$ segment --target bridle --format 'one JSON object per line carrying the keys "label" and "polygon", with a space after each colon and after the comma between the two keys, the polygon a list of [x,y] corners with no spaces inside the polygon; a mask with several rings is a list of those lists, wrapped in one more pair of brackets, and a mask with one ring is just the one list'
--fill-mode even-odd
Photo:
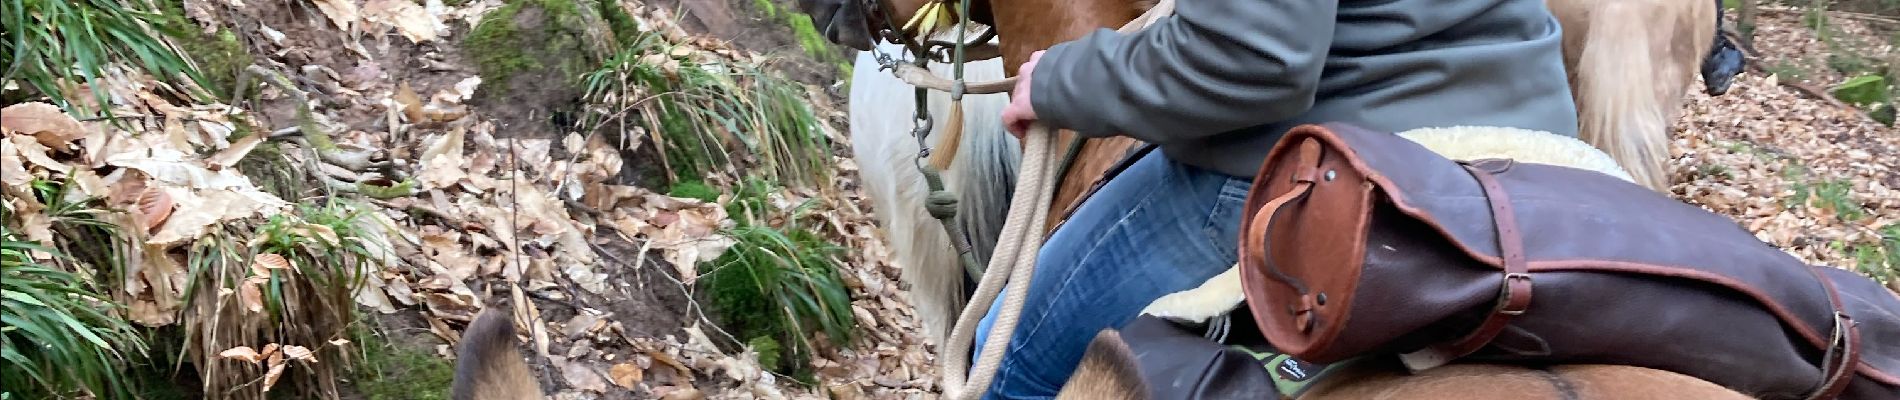
{"label": "bridle", "polygon": [[[894,76],[916,87],[913,134],[921,148],[915,161],[931,191],[926,209],[939,220],[956,245],[963,267],[978,283],[973,296],[953,325],[951,333],[941,348],[942,385],[948,400],[961,400],[983,395],[1000,367],[1003,348],[1010,343],[1026,299],[1043,241],[1040,229],[1046,223],[1055,186],[1062,174],[1053,160],[1063,156],[1053,149],[1051,128],[1039,122],[1032,122],[1023,138],[1023,157],[1001,234],[987,266],[978,264],[971,255],[969,241],[954,222],[955,198],[944,191],[936,170],[921,164],[931,151],[923,139],[930,131],[931,120],[927,107],[927,90],[949,91],[952,101],[951,124],[956,126],[962,97],[969,88],[976,93],[1004,93],[1014,86],[1017,77],[970,85],[963,80],[963,67],[971,42],[965,40],[969,32],[969,0],[960,0],[957,9],[958,42],[948,42],[949,61],[955,68],[953,81],[946,85],[924,66],[931,60],[941,61],[943,42],[925,40],[923,44],[905,36],[884,0],[856,0],[864,3],[866,31],[906,47],[914,65],[901,64],[872,45],[881,70],[891,70]],[[990,302],[1001,301],[1001,307],[985,344],[971,365],[975,328]],[[1143,29],[1172,13],[1174,0],[1158,0],[1152,8],[1117,30],[1124,33]],[[995,26],[989,26],[976,43],[986,43],[995,36]],[[940,7],[953,0],[933,0],[925,7]],[[870,22],[873,11],[884,24],[881,28]],[[951,139],[959,135],[949,128]],[[1078,136],[1071,146],[1082,143]]]}
{"label": "bridle", "polygon": [[[927,64],[933,61],[953,64],[953,82],[949,91],[953,104],[961,101],[965,92],[963,74],[966,52],[974,43],[985,44],[995,37],[995,26],[989,26],[973,40],[965,40],[968,33],[970,0],[959,0],[956,8],[958,41],[927,40],[920,42],[904,33],[910,29],[898,26],[890,5],[884,0],[856,0],[865,12],[863,26],[872,38],[879,38],[904,47],[909,59],[902,61],[881,50],[874,43],[870,51],[875,52],[879,70],[897,73],[901,62],[906,62],[916,69],[928,71]],[[923,161],[931,157],[931,147],[926,138],[935,124],[928,110],[928,87],[916,84],[914,91],[913,129],[911,133],[920,148],[912,162],[923,176],[930,192],[926,208],[933,217],[937,218],[957,249],[960,263],[972,281],[981,280],[985,268],[974,259],[972,240],[955,222],[956,206],[955,197],[943,188],[939,171],[925,166]],[[954,0],[932,0],[925,7],[939,6]],[[922,18],[924,13],[918,12],[913,19]],[[882,21],[882,27],[878,26],[872,20]]]}

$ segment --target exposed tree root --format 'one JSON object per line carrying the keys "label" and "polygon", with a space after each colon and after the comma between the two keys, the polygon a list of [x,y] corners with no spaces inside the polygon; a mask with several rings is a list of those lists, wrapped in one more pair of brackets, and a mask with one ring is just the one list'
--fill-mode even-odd
{"label": "exposed tree root", "polygon": [[290,95],[297,106],[297,126],[273,131],[270,138],[290,140],[314,149],[320,161],[359,175],[351,176],[328,171],[321,167],[313,169],[312,173],[327,187],[335,191],[354,193],[377,199],[385,199],[414,195],[416,183],[406,177],[392,185],[378,185],[361,176],[396,177],[392,161],[376,161],[384,155],[378,149],[347,149],[336,144],[334,140],[317,121],[309,101],[308,93],[300,89],[282,74],[259,65],[253,64],[246,68],[246,76],[254,75]]}

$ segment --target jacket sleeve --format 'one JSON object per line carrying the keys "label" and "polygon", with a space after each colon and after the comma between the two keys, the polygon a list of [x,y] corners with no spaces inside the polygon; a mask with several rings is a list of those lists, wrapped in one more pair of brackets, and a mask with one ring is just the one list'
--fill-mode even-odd
{"label": "jacket sleeve", "polygon": [[1086,137],[1125,135],[1154,144],[1194,138],[1282,120],[1310,109],[1334,30],[1337,0],[1178,0],[1175,14],[1136,33],[1124,34],[1101,28],[1079,39],[1050,47],[1031,72],[1031,104],[1039,119],[1053,127],[1071,129]]}

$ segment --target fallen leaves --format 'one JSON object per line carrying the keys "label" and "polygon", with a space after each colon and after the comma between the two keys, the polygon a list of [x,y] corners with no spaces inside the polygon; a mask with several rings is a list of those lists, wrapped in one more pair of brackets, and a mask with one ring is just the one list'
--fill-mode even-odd
{"label": "fallen leaves", "polygon": [[302,346],[290,345],[281,346],[276,343],[269,343],[260,351],[247,346],[240,346],[225,350],[219,353],[220,357],[225,359],[256,364],[264,367],[268,370],[263,377],[261,392],[268,393],[282,376],[292,360],[307,363],[318,363],[317,359],[312,351]]}
{"label": "fallen leaves", "polygon": [[433,15],[430,11],[410,0],[370,0],[363,6],[362,15],[366,20],[396,28],[404,37],[415,43],[429,42],[437,39],[442,32],[446,32],[448,28],[437,15]]}
{"label": "fallen leaves", "polygon": [[77,120],[67,115],[55,105],[42,102],[28,102],[8,106],[0,110],[0,127],[8,134],[21,134],[31,136],[41,145],[52,148],[61,148],[85,135],[84,129]]}

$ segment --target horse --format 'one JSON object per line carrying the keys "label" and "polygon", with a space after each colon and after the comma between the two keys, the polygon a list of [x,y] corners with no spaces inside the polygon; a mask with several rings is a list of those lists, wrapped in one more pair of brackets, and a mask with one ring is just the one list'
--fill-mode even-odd
{"label": "horse", "polygon": [[[1675,372],[1635,366],[1604,364],[1560,364],[1541,369],[1513,364],[1459,362],[1412,373],[1391,355],[1375,355],[1316,378],[1297,400],[1390,399],[1447,400],[1533,399],[1605,400],[1610,399],[1677,399],[1740,400],[1754,398],[1708,381]],[[1545,132],[1493,127],[1444,127],[1416,129],[1398,134],[1455,161],[1506,157],[1520,162],[1557,165],[1599,172],[1634,183],[1634,178],[1606,154],[1581,141]],[[1145,381],[1137,353],[1116,329],[1104,329],[1091,342],[1076,370],[1057,395],[1056,399],[1148,399],[1161,387]],[[1245,300],[1237,266],[1197,287],[1161,297],[1140,312],[1144,315],[1200,323],[1226,312],[1236,324],[1251,324],[1250,313],[1233,311]],[[1208,380],[1221,381],[1221,376],[1204,376]]]}
{"label": "horse", "polygon": [[1669,148],[1672,121],[1678,118],[1690,84],[1702,72],[1707,92],[1714,95],[1726,91],[1728,79],[1720,74],[1740,72],[1723,61],[1727,53],[1711,52],[1724,43],[1707,22],[1714,19],[1719,27],[1718,3],[1705,1],[1631,0],[1547,0],[1546,4],[1563,28],[1563,55],[1573,96],[1579,110],[1579,138],[1611,155],[1644,186],[1662,193],[1670,193]]}
{"label": "horse", "polygon": [[[1002,40],[997,46],[1007,74],[1016,70],[1029,54],[1059,42],[1075,38],[1095,29],[1117,27],[1144,12],[1153,4],[1142,0],[1105,0],[1097,2],[1077,1],[1056,3],[1042,2],[997,2],[971,1],[970,21],[991,26]],[[1106,172],[1141,143],[1127,138],[1118,137],[1110,139],[1091,139],[1072,146],[1076,151],[1051,203],[1051,222],[1044,234],[1060,223],[1059,211],[1074,207],[1090,187],[1106,177]],[[855,0],[800,0],[800,10],[814,17],[814,21],[829,40],[865,51],[872,51],[873,27],[884,26],[885,21],[874,18],[882,14],[866,12]],[[889,10],[888,21],[903,21],[911,19],[919,8],[932,0],[880,0],[875,6]],[[1566,37],[1566,68],[1575,72],[1578,60],[1568,56],[1583,43],[1570,40]],[[950,303],[958,300],[919,295],[912,298],[919,304],[934,301]],[[1074,143],[1074,132],[1060,131],[1056,143]],[[1590,14],[1567,13],[1559,16],[1573,25],[1578,18],[1588,18]],[[1708,36],[1691,36],[1703,43],[1712,43],[1713,28]],[[1710,47],[1706,45],[1690,45],[1706,56]],[[872,108],[852,107],[852,112],[877,112]],[[914,285],[923,285],[916,276],[905,276]],[[881,113],[900,115],[906,110],[892,110]],[[1587,76],[1601,72],[1592,70],[1581,74]],[[1726,77],[1718,82],[1726,90]],[[1578,102],[1581,107],[1589,107],[1590,102]],[[1689,77],[1677,86],[1688,85]],[[872,107],[889,103],[876,101]],[[1601,51],[1589,53],[1601,57]],[[1717,84],[1716,79],[1704,83]],[[922,200],[912,198],[914,204]]]}
{"label": "horse", "polygon": [[[918,168],[920,143],[937,143],[948,125],[949,94],[930,91],[927,108],[932,119],[931,130],[923,139],[896,132],[911,132],[915,98],[912,86],[879,70],[874,52],[859,52],[850,82],[849,131],[853,159],[859,167],[860,182],[872,204],[873,216],[892,249],[893,261],[911,286],[909,292],[927,340],[940,345],[948,336],[973,284],[964,276],[953,239],[925,207],[929,195],[924,175]],[[1021,154],[1020,144],[1007,134],[1000,120],[1001,108],[1009,102],[1006,94],[965,95],[961,124],[964,130],[955,149],[957,161],[941,175],[944,189],[955,195],[957,207],[954,221],[965,235],[974,259],[986,263],[1003,226]],[[1001,79],[1003,72],[1001,60],[991,59],[965,63],[965,76],[979,80]],[[875,45],[882,50],[896,53],[902,46],[889,42]],[[947,73],[948,63],[932,63],[927,66],[936,73]]]}
{"label": "horse", "polygon": [[[1567,34],[1563,43],[1566,69],[1581,115],[1600,121],[1582,128],[1585,139],[1614,154],[1665,154],[1652,148],[1668,143],[1667,118],[1667,112],[1601,112],[1611,106],[1648,110],[1680,106],[1681,89],[1656,99],[1639,95],[1655,88],[1680,88],[1693,79],[1682,74],[1623,75],[1602,65],[1622,62],[1612,49],[1628,47],[1686,49],[1668,52],[1672,65],[1687,65],[1689,56],[1706,54],[1699,70],[1707,95],[1723,95],[1744,65],[1739,53],[1725,36],[1713,34],[1721,25],[1719,13],[1712,15],[1716,29],[1673,30],[1669,41],[1655,40],[1657,36],[1602,29],[1571,33],[1595,23],[1621,24],[1628,19],[1591,18],[1593,9],[1618,10],[1605,14],[1620,14],[1636,8],[1636,0],[1547,0]],[[886,226],[907,280],[921,291],[912,297],[931,337],[939,341],[968,292],[955,290],[971,283],[956,278],[954,266],[944,265],[955,258],[951,247],[917,208],[927,194],[918,190],[881,189],[919,186],[908,178],[909,167],[894,175],[863,175],[881,210],[911,209],[905,212],[878,211],[879,221]],[[909,131],[910,86],[883,73],[859,73],[852,76],[853,101],[849,102],[854,133],[873,128],[872,135],[854,134],[858,159],[883,157],[866,142],[910,141],[909,136],[893,133]],[[1059,212],[1076,206],[1087,188],[1103,179],[1105,171],[1141,143],[1130,138],[1107,138],[1080,142],[1072,164],[1056,192],[1047,233],[1060,221]],[[856,71],[875,71],[874,52],[899,53],[900,45],[882,41],[873,48],[872,39],[863,29],[852,29],[853,23],[870,23],[866,13],[852,1],[800,0],[802,10],[816,16],[828,40],[861,50]],[[1083,4],[1039,30],[1012,34],[1015,55],[1035,49],[1019,36],[1030,36],[1033,43],[1052,43],[1051,37],[1071,37],[1091,29],[1118,24],[1147,9],[1151,2]],[[1006,193],[1010,179],[1000,178],[983,181],[996,187],[959,185],[951,192],[993,200],[988,206],[959,208],[960,223],[981,220],[994,229],[1007,211],[1007,200],[964,192]],[[995,134],[999,128],[983,111],[962,114],[964,128],[977,130],[976,137],[961,142],[995,149],[1004,138]],[[973,81],[999,73],[1008,74],[1017,64],[1000,65],[996,58],[965,63]],[[987,249],[993,248],[996,230],[966,228],[980,264],[988,264]],[[1644,177],[1665,176],[1660,160],[1646,163],[1624,156],[1622,165]],[[972,160],[992,178],[1005,171],[989,167],[1000,161],[1012,166],[1020,154],[984,153],[1003,157]],[[996,23],[988,1],[973,0],[970,18],[978,23]],[[998,95],[972,95],[963,100],[982,108],[1008,99]],[[920,0],[891,0],[890,7],[898,11],[895,18],[909,19],[901,12],[923,6]],[[932,119],[945,121],[945,95],[932,93]],[[969,172],[965,163],[953,163],[949,177]],[[1692,2],[1679,2],[1667,12],[1698,11],[1702,8],[1681,6]],[[945,123],[935,124],[929,140],[938,141]],[[1679,84],[1655,84],[1656,79],[1678,79]],[[933,62],[930,68],[940,73],[948,66]],[[1640,124],[1645,128],[1613,129],[1608,127]],[[1074,138],[1070,132],[1062,132],[1058,143]],[[967,196],[958,204],[969,207],[974,204]],[[1586,48],[1598,50],[1584,57]],[[1657,183],[1648,187],[1667,191]],[[1687,28],[1698,24],[1671,24]],[[895,151],[910,154],[911,147]]]}

